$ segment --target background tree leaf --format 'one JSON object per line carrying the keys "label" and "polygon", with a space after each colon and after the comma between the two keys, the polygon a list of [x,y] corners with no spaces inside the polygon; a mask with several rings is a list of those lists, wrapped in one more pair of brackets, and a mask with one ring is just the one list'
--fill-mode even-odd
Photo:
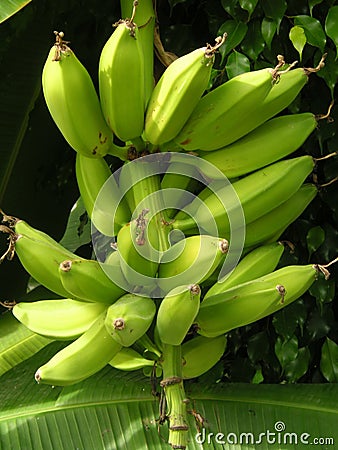
{"label": "background tree leaf", "polygon": [[309,253],[309,258],[310,260],[312,254],[316,251],[325,240],[325,232],[322,227],[318,226],[314,227],[312,227],[308,232],[306,237],[307,245]]}
{"label": "background tree leaf", "polygon": [[279,30],[280,24],[286,11],[287,7],[287,2],[284,0],[265,0],[261,2],[261,4],[263,9],[266,17],[272,19],[276,22],[277,26],[277,33]]}
{"label": "background tree leaf", "polygon": [[302,60],[302,55],[304,47],[307,41],[305,33],[303,28],[299,26],[295,26],[293,27],[292,27],[289,33],[289,37],[293,45],[298,52],[300,57],[300,60]]}
{"label": "background tree leaf", "polygon": [[226,71],[229,79],[230,79],[242,73],[250,71],[250,62],[248,58],[240,52],[234,51],[228,56],[226,64]]}
{"label": "background tree leaf", "polygon": [[324,3],[322,2],[325,0],[308,0],[308,3],[311,17],[313,14],[313,8],[318,4]]}
{"label": "background tree leaf", "polygon": [[305,15],[299,15],[294,18],[294,24],[299,26],[303,28],[306,36],[307,42],[311,45],[319,48],[323,53],[325,47],[326,41],[326,37],[321,24],[318,20],[312,17]]}
{"label": "background tree leaf", "polygon": [[[338,65],[337,65],[335,52],[331,49],[327,49],[327,56],[325,60],[325,67],[318,72],[317,76],[324,79],[330,91],[332,99],[334,98],[334,90],[338,80]],[[317,58],[321,56],[318,54]]]}
{"label": "background tree leaf", "polygon": [[4,22],[6,20],[11,17],[19,11],[24,7],[32,1],[30,0],[8,0],[6,1],[2,1],[0,5],[0,23]]}
{"label": "background tree leaf", "polygon": [[261,24],[259,20],[252,20],[249,24],[247,33],[241,44],[241,49],[248,57],[254,61],[256,61],[258,57],[263,51],[265,46],[265,42],[261,32]]}
{"label": "background tree leaf", "polygon": [[247,32],[247,24],[233,20],[228,20],[222,24],[218,31],[218,35],[222,35],[225,31],[227,34],[227,38],[224,44],[221,46],[219,51],[222,56],[222,60],[221,64],[222,64],[227,54],[228,54],[241,43]]}
{"label": "background tree leaf", "polygon": [[325,22],[325,29],[326,33],[333,41],[336,47],[336,60],[338,56],[338,31],[337,27],[338,19],[338,6],[333,6],[329,9]]}
{"label": "background tree leaf", "polygon": [[261,23],[261,32],[264,40],[269,50],[271,49],[271,46],[272,40],[275,35],[277,31],[277,24],[275,20],[267,17],[264,17]]}
{"label": "background tree leaf", "polygon": [[322,351],[320,365],[321,371],[325,377],[329,382],[336,383],[338,382],[338,345],[327,337],[322,347]]}
{"label": "background tree leaf", "polygon": [[250,18],[255,9],[258,2],[258,0],[239,0],[239,3],[242,9],[246,10],[248,13],[248,20],[250,20]]}

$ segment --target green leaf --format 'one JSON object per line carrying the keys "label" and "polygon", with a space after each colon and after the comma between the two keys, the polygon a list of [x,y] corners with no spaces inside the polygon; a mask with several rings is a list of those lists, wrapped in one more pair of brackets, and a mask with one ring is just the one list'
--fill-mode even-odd
{"label": "green leaf", "polygon": [[221,2],[222,6],[227,13],[233,17],[236,16],[235,11],[236,11],[236,7],[238,3],[238,0],[221,0]]}
{"label": "green leaf", "polygon": [[[327,85],[330,90],[332,99],[334,98],[334,91],[336,84],[338,81],[338,65],[336,60],[336,56],[334,51],[328,48],[327,52],[327,56],[325,60],[325,64],[324,68],[317,72],[317,76],[318,76],[324,79]],[[317,55],[318,62],[321,56],[322,55]]]}
{"label": "green leaf", "polygon": [[292,337],[298,325],[302,327],[305,322],[307,315],[307,311],[303,300],[299,299],[293,303],[288,306],[288,308],[282,309],[274,314],[272,321],[274,327],[276,332],[280,335],[286,340]]}
{"label": "green leaf", "polygon": [[319,226],[315,226],[317,227],[312,227],[308,232],[306,238],[307,246],[309,254],[309,259],[313,253],[322,245],[325,240],[325,231]]}
{"label": "green leaf", "polygon": [[81,196],[76,202],[72,208],[70,213],[68,219],[65,232],[60,242],[64,247],[73,252],[83,245],[88,244],[91,240],[91,223],[88,219],[84,205]]}
{"label": "green leaf", "polygon": [[259,369],[257,369],[255,374],[252,380],[252,383],[255,384],[259,384],[263,382],[264,381],[264,377],[262,372],[262,368],[260,366]]}
{"label": "green leaf", "polygon": [[320,366],[321,371],[324,376],[329,382],[336,383],[338,382],[338,345],[327,337],[322,347]]}
{"label": "green leaf", "polygon": [[259,361],[264,360],[269,351],[270,345],[270,339],[266,331],[261,331],[250,337],[247,344],[247,352],[249,357],[251,361],[255,363]]}
{"label": "green leaf", "polygon": [[249,21],[252,14],[255,9],[258,2],[258,0],[239,0],[239,5],[240,3],[241,8],[247,11],[249,16],[248,19]]}
{"label": "green leaf", "polygon": [[264,40],[269,50],[271,50],[271,46],[272,40],[276,33],[277,29],[277,24],[275,20],[265,17],[264,17],[261,23],[261,32]]}
{"label": "green leaf", "polygon": [[226,66],[226,71],[229,79],[230,79],[242,73],[251,71],[250,70],[250,62],[248,58],[240,52],[234,51],[229,55],[227,59]]}
{"label": "green leaf", "polygon": [[335,294],[335,281],[333,280],[326,280],[323,278],[319,278],[309,289],[309,293],[316,298],[318,304],[325,303],[329,303],[333,301]]}
{"label": "green leaf", "polygon": [[265,0],[261,2],[266,17],[272,19],[276,22],[277,26],[277,32],[279,32],[279,27],[284,15],[287,8],[287,2],[284,0]]}
{"label": "green leaf", "polygon": [[1,23],[10,18],[24,7],[32,1],[30,0],[5,0],[1,2],[0,7],[0,23]]}
{"label": "green leaf", "polygon": [[219,51],[222,56],[222,62],[227,54],[228,54],[236,47],[241,43],[247,32],[247,24],[233,20],[228,20],[222,24],[218,31],[218,36],[226,32],[228,36],[224,44],[221,46]]}
{"label": "green leaf", "polygon": [[299,15],[294,17],[294,24],[299,26],[303,28],[306,36],[307,42],[311,45],[319,48],[323,53],[325,47],[326,41],[326,37],[321,24],[318,20],[312,17],[305,15]]}
{"label": "green leaf", "polygon": [[249,24],[248,31],[241,45],[242,51],[251,59],[256,61],[258,57],[264,49],[265,45],[265,42],[261,32],[261,25],[260,20],[252,20]]}
{"label": "green leaf", "polygon": [[300,378],[307,372],[309,365],[311,356],[308,347],[303,347],[299,349],[296,357],[285,366],[284,370],[285,378],[290,382],[296,382]]}
{"label": "green leaf", "polygon": [[[6,68],[6,76],[0,79],[0,134],[1,138],[0,159],[0,204],[2,203],[8,182],[12,174],[13,168],[21,147],[28,125],[29,115],[32,110],[41,90],[41,72],[46,56],[46,36],[45,25],[41,26],[40,22],[33,21],[23,33],[17,38],[13,38],[11,44],[1,60],[1,66]],[[27,41],[31,44],[27,48]],[[26,13],[30,13],[29,8]]]}
{"label": "green leaf", "polygon": [[310,15],[312,16],[314,6],[316,6],[318,4],[323,3],[323,0],[308,0],[309,9],[310,11]]}
{"label": "green leaf", "polygon": [[0,375],[1,375],[32,356],[53,340],[36,334],[32,332],[22,324],[13,316],[11,312],[5,314],[0,316]]}
{"label": "green leaf", "polygon": [[281,337],[278,337],[275,343],[275,352],[278,359],[283,369],[292,361],[297,357],[298,351],[298,338],[294,335],[284,341]]}
{"label": "green leaf", "polygon": [[305,33],[303,28],[299,26],[295,26],[291,28],[289,33],[289,37],[293,45],[298,52],[300,56],[300,60],[302,60],[302,54],[304,47],[306,43],[307,42]]}
{"label": "green leaf", "polygon": [[338,6],[334,6],[330,8],[326,17],[325,24],[325,30],[327,35],[332,39],[336,46],[336,60],[338,56],[338,29],[337,25],[338,21]]}
{"label": "green leaf", "polygon": [[[56,345],[52,344],[37,355],[1,377],[0,405],[0,446],[4,449],[64,450],[79,449],[105,450],[110,449],[167,450],[167,423],[161,426],[156,421],[159,415],[158,400],[151,395],[150,380],[137,372],[123,373],[108,367],[80,384],[62,388],[36,384],[32,375],[38,366],[48,359]],[[206,434],[210,436],[210,442],[205,441],[203,445],[196,441],[197,427],[193,414],[189,414],[189,446],[187,450],[216,449],[228,447],[238,450],[260,450],[263,444],[239,443],[240,433],[250,433],[258,440],[261,433],[274,432],[278,425],[286,428],[286,432],[295,433],[300,444],[301,434],[310,444],[315,437],[338,438],[337,428],[338,412],[337,404],[338,386],[334,384],[289,384],[283,385],[223,383],[202,384],[194,380],[186,385],[186,394],[191,400],[189,407],[203,417],[207,424]],[[291,448],[289,440],[283,445],[277,448]],[[224,439],[224,446],[215,440],[218,432],[218,439]],[[291,438],[281,432],[280,439]],[[262,448],[273,448],[270,443]],[[237,436],[237,445],[230,445],[235,442]]]}

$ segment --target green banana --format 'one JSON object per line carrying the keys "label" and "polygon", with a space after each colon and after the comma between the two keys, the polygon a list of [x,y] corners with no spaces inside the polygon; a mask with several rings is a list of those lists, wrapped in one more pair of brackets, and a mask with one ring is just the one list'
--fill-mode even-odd
{"label": "green banana", "polygon": [[209,371],[221,358],[225,351],[227,343],[227,338],[223,335],[214,338],[210,338],[203,336],[196,336],[182,344],[182,351],[183,363],[182,374],[184,379],[188,379],[195,378]]}
{"label": "green banana", "polygon": [[[137,158],[136,160],[125,163],[122,167],[119,173],[119,186],[122,194],[125,195],[129,208],[135,218],[142,213],[144,209],[149,209],[152,213],[162,209],[162,204],[159,209],[156,202],[160,199],[159,194],[154,193],[159,192],[161,187],[159,173],[161,173],[160,164],[162,160],[157,161],[151,157],[154,155],[148,155],[148,156]],[[153,158],[157,158],[155,154]]]}
{"label": "green banana", "polygon": [[200,284],[210,276],[221,262],[228,251],[229,245],[227,240],[207,235],[194,235],[177,242],[168,249],[162,256],[158,270],[158,277],[157,282],[162,291],[167,293],[175,287],[190,284]]}
{"label": "green banana", "polygon": [[224,41],[225,37],[219,37],[216,41],[216,45],[213,47],[209,44],[205,47],[197,49],[173,61],[166,69],[152,92],[147,109],[145,121],[144,138],[154,145],[159,145],[170,141],[174,139],[190,116],[205,90],[207,89],[214,60],[214,55],[216,51]]}
{"label": "green banana", "polygon": [[[27,272],[38,282],[50,290],[65,298],[71,297],[71,295],[63,286],[59,277],[59,264],[66,259],[70,259],[70,252],[58,244],[54,246],[52,243],[36,239],[23,234],[14,234],[13,238],[15,251],[21,263]],[[71,254],[71,256],[80,259],[77,255]]]}
{"label": "green banana", "polygon": [[198,180],[197,169],[195,165],[189,164],[185,164],[182,162],[173,160],[169,165],[161,181],[161,187],[164,203],[168,209],[166,211],[168,217],[171,218],[188,203],[191,198],[189,194],[196,187]]}
{"label": "green banana", "polygon": [[38,369],[35,374],[35,380],[39,383],[61,386],[65,386],[77,383],[96,373],[109,363],[112,359],[121,349],[121,345],[111,338],[105,327],[104,320],[106,313],[104,311],[96,320],[88,330],[83,333],[80,337],[57,353],[45,364]]}
{"label": "green banana", "polygon": [[310,113],[301,113],[281,116],[271,119],[258,127],[240,139],[229,145],[220,149],[210,152],[199,152],[199,156],[204,160],[209,162],[219,168],[223,175],[230,179],[247,174],[270,164],[290,154],[299,148],[314,130],[317,125],[316,117]]}
{"label": "green banana", "polygon": [[142,135],[144,124],[145,102],[144,59],[142,47],[139,37],[139,29],[134,20],[136,9],[134,5],[132,17],[129,19],[121,20],[114,25],[116,28],[104,46],[101,53],[99,63],[99,87],[102,110],[107,123],[116,136],[123,141],[130,141]]}
{"label": "green banana", "polygon": [[200,307],[200,302],[201,290],[199,285],[193,284],[186,286],[178,286],[169,291],[165,297],[162,300],[158,309],[156,321],[156,326],[158,333],[158,335],[162,343],[172,345],[180,345],[183,341],[192,325]]}
{"label": "green banana", "polygon": [[114,264],[106,265],[95,260],[74,259],[72,260],[65,260],[60,263],[59,268],[59,275],[63,286],[74,298],[92,302],[98,302],[110,304],[117,300],[125,292],[123,288],[126,284],[125,280],[122,273],[119,261],[115,259]]}
{"label": "green banana", "polygon": [[315,185],[308,183],[306,183],[293,195],[288,199],[277,207],[254,221],[246,225],[245,246],[246,248],[255,246],[271,240],[277,240],[289,225],[297,219],[316,196],[318,191]]}
{"label": "green banana", "polygon": [[[139,38],[142,48],[144,60],[144,77],[145,105],[146,107],[155,85],[153,71],[154,73],[154,39],[155,17],[155,13],[153,4],[153,0],[143,0],[137,4],[134,20],[138,24],[139,34]],[[129,17],[134,5],[134,0],[120,0],[121,10],[121,17]]]}
{"label": "green banana", "polygon": [[72,340],[77,338],[84,333],[107,308],[107,305],[98,302],[94,303],[84,302],[71,299],[60,299],[56,300],[43,300],[32,302],[21,302],[16,304],[12,310],[15,317],[29,329],[34,332],[54,339],[68,340]]}
{"label": "green banana", "polygon": [[120,256],[121,266],[122,271],[128,283],[145,287],[153,285],[159,262],[158,243],[158,231],[156,221],[152,220],[148,223],[146,216],[147,210],[138,217],[138,218],[123,226],[119,232],[117,238],[117,250]]}
{"label": "green banana", "polygon": [[[230,219],[239,207],[239,202],[242,207],[246,224],[250,223],[272,210],[289,198],[298,190],[306,178],[313,170],[315,163],[311,156],[306,155],[296,158],[279,161],[255,172],[229,185],[216,181],[207,187],[208,191],[214,186],[213,192],[209,195],[197,209],[193,216],[186,219],[176,219],[172,226],[183,231],[190,229],[197,224],[206,232],[210,232],[210,228],[216,223],[220,235],[229,237],[231,229]],[[198,196],[185,210],[190,212],[195,210],[195,203],[201,204]],[[233,189],[237,195],[230,198]]]}
{"label": "green banana", "polygon": [[208,297],[202,301],[199,312],[196,318],[196,325],[198,329],[198,333],[207,337],[215,337],[223,334],[235,328],[249,324],[262,318],[288,305],[306,292],[316,279],[318,274],[318,266],[310,264],[303,266],[287,266],[277,270],[269,274],[236,286],[216,295]]}
{"label": "green banana", "polygon": [[71,147],[76,151],[88,157],[102,157],[108,153],[112,145],[112,134],[103,117],[99,100],[92,81],[87,71],[63,39],[63,33],[55,32],[56,42],[49,53],[42,72],[42,84],[43,92],[48,109],[55,123]]}
{"label": "green banana", "polygon": [[125,223],[129,222],[131,215],[128,205],[121,193],[117,182],[108,165],[104,158],[96,159],[89,159],[77,153],[76,164],[76,176],[79,190],[89,217],[97,230],[106,236],[116,236],[119,230]]}
{"label": "green banana", "polygon": [[105,320],[105,324],[107,331],[116,342],[125,347],[129,347],[145,334],[152,322],[156,312],[156,308],[155,304],[151,298],[138,296],[134,294],[128,293],[119,298],[115,303],[108,308]]}
{"label": "green banana", "polygon": [[253,250],[243,258],[229,275],[224,277],[208,289],[203,299],[216,295],[229,289],[235,286],[267,274],[275,269],[284,251],[284,245],[279,242],[274,242],[274,243],[263,245]]}
{"label": "green banana", "polygon": [[89,218],[91,218],[95,202],[96,199],[102,187],[112,174],[108,165],[104,158],[96,159],[88,158],[78,153],[76,156],[76,162],[75,166],[76,174],[76,178],[81,197],[84,203]]}
{"label": "green banana", "polygon": [[131,371],[140,369],[146,367],[154,367],[154,360],[147,359],[142,356],[132,348],[126,347],[122,347],[121,349],[114,357],[109,363],[113,367],[119,370],[127,371]]}
{"label": "green banana", "polygon": [[15,233],[19,235],[22,234],[31,239],[43,242],[59,249],[65,256],[65,258],[67,254],[69,258],[80,258],[70,251],[65,248],[58,242],[46,233],[40,230],[33,227],[25,221],[23,220],[12,217],[14,221],[12,228],[14,229]]}
{"label": "green banana", "polygon": [[256,127],[251,126],[251,116],[255,116],[255,109],[256,105],[262,102],[270,90],[274,89],[273,83],[277,73],[276,69],[263,69],[255,71],[247,72],[239,75],[231,79],[213,90],[200,99],[189,118],[174,140],[180,146],[186,151],[197,150],[214,150],[230,144],[249,132]]}
{"label": "green banana", "polygon": [[307,84],[310,74],[317,72],[323,68],[326,56],[325,53],[316,68],[292,68],[294,64],[291,64],[288,69],[282,73],[278,81],[274,87],[262,101],[263,102],[258,103],[250,116],[250,125],[252,130],[285,109],[292,103],[303,88]]}

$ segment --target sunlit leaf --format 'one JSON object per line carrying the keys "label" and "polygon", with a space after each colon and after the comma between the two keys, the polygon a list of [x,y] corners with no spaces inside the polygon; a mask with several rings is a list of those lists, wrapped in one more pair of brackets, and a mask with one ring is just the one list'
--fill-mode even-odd
{"label": "sunlit leaf", "polygon": [[[166,450],[169,446],[166,442],[168,424],[159,425],[159,400],[151,394],[150,380],[139,372],[121,372],[108,367],[81,383],[63,388],[36,384],[32,375],[37,367],[46,360],[55,349],[53,344],[37,355],[0,378],[0,445],[2,449],[28,450],[85,449],[105,450],[110,449]],[[337,428],[338,412],[336,401],[338,393],[338,384],[321,384],[276,385],[244,383],[202,383],[194,381],[185,385],[187,398],[192,399],[187,410],[200,414],[207,426],[205,438],[211,432],[210,445],[199,434],[193,414],[188,414],[189,428],[189,450],[216,449],[225,447],[215,442],[216,433],[224,433],[217,437],[224,439],[225,445],[241,433],[250,433],[258,440],[262,433],[277,429],[278,423],[289,433],[295,433],[298,438],[305,432],[309,444],[315,436],[338,438]],[[253,445],[249,442],[230,446],[237,450],[260,450],[262,443]],[[288,440],[285,445],[280,448],[291,448]],[[280,433],[283,440],[284,434]]]}
{"label": "sunlit leaf", "polygon": [[299,26],[303,28],[306,36],[307,42],[311,45],[319,48],[323,53],[326,42],[326,37],[321,24],[318,20],[312,17],[305,15],[299,15],[294,17],[294,24]]}
{"label": "sunlit leaf", "polygon": [[13,316],[11,312],[5,314],[0,316],[0,375],[1,375],[32,356],[53,340],[36,334],[32,332],[22,324]]}
{"label": "sunlit leaf", "polygon": [[0,4],[0,23],[1,23],[10,18],[24,7],[32,1],[30,0],[3,0]]}
{"label": "sunlit leaf", "polygon": [[226,66],[226,71],[229,79],[230,79],[242,73],[251,71],[250,70],[250,62],[248,58],[240,52],[234,51],[228,56]]}
{"label": "sunlit leaf", "polygon": [[320,364],[320,368],[322,373],[329,382],[336,383],[338,382],[338,345],[327,337],[322,347],[321,359]]}
{"label": "sunlit leaf", "polygon": [[302,54],[304,47],[306,43],[307,42],[305,33],[303,28],[299,26],[295,26],[291,28],[289,33],[289,37],[293,45],[298,52],[300,56],[300,60],[302,60]]}
{"label": "sunlit leaf", "polygon": [[325,30],[327,35],[332,39],[336,46],[336,58],[337,60],[338,52],[338,26],[337,28],[338,21],[338,6],[334,6],[330,8],[326,17],[325,24]]}

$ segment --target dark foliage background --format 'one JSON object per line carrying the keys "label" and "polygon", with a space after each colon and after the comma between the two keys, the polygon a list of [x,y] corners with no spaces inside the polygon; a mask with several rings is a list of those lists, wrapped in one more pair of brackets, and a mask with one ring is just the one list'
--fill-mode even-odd
{"label": "dark foliage background", "polygon": [[[0,206],[6,213],[22,218],[34,226],[45,231],[57,239],[61,238],[65,230],[70,209],[79,196],[74,173],[75,152],[66,144],[50,117],[41,93],[41,70],[50,47],[53,43],[53,30],[63,31],[77,55],[87,68],[97,86],[97,69],[100,52],[112,29],[112,24],[120,18],[119,1],[43,0],[39,2],[34,1],[0,26]],[[337,95],[338,64],[337,59],[338,32],[331,31],[328,13],[336,2],[329,0],[212,0],[206,1],[184,0],[157,0],[157,11],[161,37],[165,50],[181,55],[213,40],[221,32],[228,31],[228,40],[218,57],[213,74],[213,84],[220,83],[242,71],[275,65],[277,55],[282,54],[288,62],[299,60],[299,66],[315,67],[324,52],[328,53],[326,67],[319,73],[311,76],[308,84],[289,108],[291,113],[311,111],[315,114],[325,113],[330,103]],[[338,317],[336,291],[338,276],[337,266],[331,266],[331,279],[327,282],[321,280],[304,296],[286,309],[254,324],[229,333],[228,347],[223,359],[206,377],[210,380],[221,379],[226,382],[338,382]],[[284,233],[283,238],[295,244],[295,252],[285,252],[280,265],[293,264],[326,263],[338,256],[338,184],[334,183],[320,189],[319,195],[301,217]],[[321,122],[316,130],[297,153],[319,157],[338,150],[337,107],[333,106],[331,114],[334,123]],[[17,261],[3,263],[0,269],[0,302],[22,299],[26,292],[28,276]],[[319,184],[326,184],[338,175],[338,157],[320,163],[315,174]],[[165,69],[157,60],[155,74],[159,75]],[[0,249],[5,248],[7,237],[0,235]],[[112,158],[112,165],[117,168],[121,162]],[[290,41],[290,31],[295,27],[295,33]],[[79,250],[88,253],[88,246]]]}

